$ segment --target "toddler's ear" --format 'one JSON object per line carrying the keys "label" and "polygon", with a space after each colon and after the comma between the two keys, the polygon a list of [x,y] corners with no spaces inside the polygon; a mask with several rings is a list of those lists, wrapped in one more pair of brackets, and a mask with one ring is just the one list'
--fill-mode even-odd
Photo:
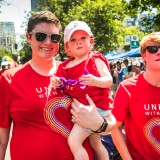
{"label": "toddler's ear", "polygon": [[65,52],[68,56],[72,56],[71,52],[67,43],[64,45],[64,48]]}
{"label": "toddler's ear", "polygon": [[92,36],[90,39],[90,42],[93,46],[94,42],[94,38]]}

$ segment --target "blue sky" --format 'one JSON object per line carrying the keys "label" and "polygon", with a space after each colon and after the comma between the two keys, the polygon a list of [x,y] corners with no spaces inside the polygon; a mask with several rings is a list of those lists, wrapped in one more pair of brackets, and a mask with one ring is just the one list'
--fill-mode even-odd
{"label": "blue sky", "polygon": [[0,13],[0,21],[10,21],[15,23],[15,29],[17,36],[23,33],[25,33],[25,28],[21,28],[22,22],[25,21],[25,11],[30,11],[31,9],[31,4],[30,0],[4,0],[9,3],[11,4],[8,6],[6,5],[1,7],[0,9],[2,13]]}

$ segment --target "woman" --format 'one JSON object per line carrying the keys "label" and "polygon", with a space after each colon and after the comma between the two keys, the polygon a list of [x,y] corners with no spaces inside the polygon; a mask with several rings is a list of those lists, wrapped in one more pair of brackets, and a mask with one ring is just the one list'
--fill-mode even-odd
{"label": "woman", "polygon": [[[66,137],[72,126],[71,118],[78,124],[93,130],[98,130],[103,123],[103,118],[99,116],[91,99],[87,97],[91,106],[89,112],[88,108],[79,103],[77,100],[73,100],[72,106],[72,118],[70,112],[71,99],[62,92],[56,92],[54,89],[50,90],[50,78],[55,72],[60,63],[53,58],[57,53],[59,49],[59,42],[61,38],[60,32],[61,28],[61,24],[55,15],[48,11],[43,11],[37,13],[30,18],[28,22],[28,26],[26,36],[28,42],[31,46],[32,50],[32,59],[24,65],[9,70],[3,73],[0,79],[0,133],[0,160],[4,160],[7,144],[8,144],[10,128],[13,121],[13,130],[10,144],[11,160],[51,160],[55,159],[60,160],[73,160],[73,156],[68,146]],[[93,152],[87,139],[84,143],[84,145],[89,155],[90,160],[93,160]],[[115,121],[111,115],[107,117],[108,126],[106,132],[111,130]]]}

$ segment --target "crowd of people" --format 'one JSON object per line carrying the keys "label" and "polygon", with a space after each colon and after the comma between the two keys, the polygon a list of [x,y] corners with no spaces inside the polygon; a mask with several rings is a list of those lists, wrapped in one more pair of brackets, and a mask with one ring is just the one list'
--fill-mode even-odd
{"label": "crowd of people", "polygon": [[113,99],[114,97],[116,92],[119,85],[122,81],[132,77],[138,75],[142,72],[145,71],[145,64],[142,59],[134,58],[127,58],[122,60],[112,61],[110,63],[110,67],[111,73],[113,80],[113,85],[111,87],[111,92]]}
{"label": "crowd of people", "polygon": [[[27,27],[26,38],[32,49],[32,57],[30,61],[25,64],[3,72],[0,77],[0,156],[0,160],[4,160],[7,146],[9,141],[9,137],[11,126],[13,126],[10,143],[10,150],[11,160],[91,160],[97,159],[98,160],[109,160],[109,155],[107,151],[101,143],[100,135],[106,135],[111,133],[114,143],[123,160],[149,160],[153,159],[158,160],[160,156],[159,142],[160,104],[159,94],[160,90],[160,32],[154,32],[144,37],[140,44],[140,48],[143,62],[137,59],[131,60],[127,59],[109,63],[105,57],[98,51],[92,51],[94,41],[94,37],[89,26],[84,21],[73,21],[66,26],[64,33],[64,46],[65,52],[72,57],[62,63],[54,58],[59,49],[59,43],[61,39],[61,24],[58,18],[50,11],[42,11],[36,13],[30,17]],[[125,132],[125,139],[123,130]]]}
{"label": "crowd of people", "polygon": [[[7,70],[18,66],[18,64],[16,62],[8,62],[4,64],[3,65],[3,61],[1,64],[0,75],[0,77],[2,73]],[[11,64],[13,63],[13,65]]]}

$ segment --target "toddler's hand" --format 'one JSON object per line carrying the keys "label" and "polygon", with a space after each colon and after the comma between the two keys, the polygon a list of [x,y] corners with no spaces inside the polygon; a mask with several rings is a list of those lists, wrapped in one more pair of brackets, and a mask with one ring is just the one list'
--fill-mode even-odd
{"label": "toddler's hand", "polygon": [[59,88],[59,86],[60,86],[62,82],[59,77],[54,76],[52,77],[51,78],[51,87],[55,88]]}
{"label": "toddler's hand", "polygon": [[91,74],[86,74],[88,75],[83,75],[78,79],[82,81],[81,84],[82,85],[95,86],[96,86],[97,81],[97,77]]}

